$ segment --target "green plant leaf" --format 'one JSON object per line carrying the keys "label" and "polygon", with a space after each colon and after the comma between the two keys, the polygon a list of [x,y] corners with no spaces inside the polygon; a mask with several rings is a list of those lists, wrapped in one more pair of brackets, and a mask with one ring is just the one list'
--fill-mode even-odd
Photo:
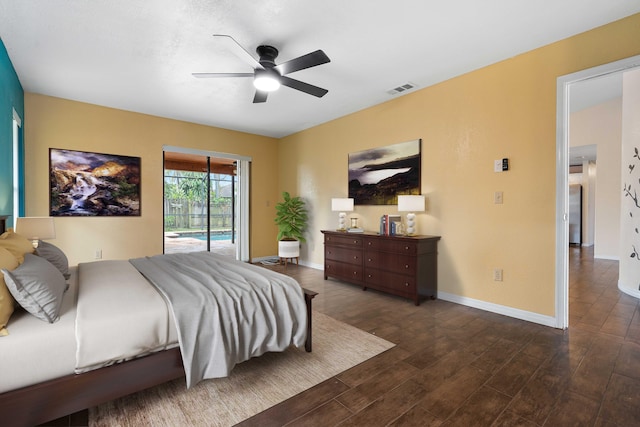
{"label": "green plant leaf", "polygon": [[294,239],[303,242],[307,242],[303,235],[307,225],[308,217],[305,206],[305,202],[299,197],[291,197],[288,192],[282,192],[283,201],[276,204],[276,213],[275,222],[279,229],[278,236],[278,240],[287,239]]}

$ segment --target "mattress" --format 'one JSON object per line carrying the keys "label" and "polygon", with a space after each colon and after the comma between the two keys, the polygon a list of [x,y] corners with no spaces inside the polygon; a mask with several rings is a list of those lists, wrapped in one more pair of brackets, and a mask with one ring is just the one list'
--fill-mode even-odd
{"label": "mattress", "polygon": [[98,262],[82,263],[78,266],[78,280],[80,284],[77,299],[75,330],[77,349],[74,359],[76,363],[75,372],[80,373],[121,362],[145,355],[177,346],[178,338],[175,322],[172,311],[162,295],[136,269],[132,264],[125,260],[107,260]]}
{"label": "mattress", "polygon": [[59,320],[53,323],[46,323],[20,308],[16,309],[7,326],[10,335],[0,338],[0,393],[68,375],[77,374],[139,357],[179,345],[173,314],[161,294],[127,261],[100,261],[80,264],[70,270],[69,288],[64,295]]}
{"label": "mattress", "polygon": [[65,292],[58,321],[51,324],[42,321],[21,308],[17,308],[11,317],[7,326],[10,335],[0,338],[0,393],[74,373],[76,361],[76,348],[75,329],[77,286],[77,269],[72,267],[69,282],[69,289]]}

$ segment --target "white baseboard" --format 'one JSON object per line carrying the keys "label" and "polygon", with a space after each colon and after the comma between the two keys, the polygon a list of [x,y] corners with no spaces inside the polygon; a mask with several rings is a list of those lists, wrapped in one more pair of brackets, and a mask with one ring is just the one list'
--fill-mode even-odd
{"label": "white baseboard", "polygon": [[507,316],[551,327],[556,327],[556,318],[510,307],[479,300],[439,291],[438,294],[438,298],[447,301],[483,310],[490,312]]}
{"label": "white baseboard", "polygon": [[616,261],[620,261],[620,259],[619,255],[600,255],[602,254],[595,255],[594,253],[594,258],[597,259],[609,260]]}
{"label": "white baseboard", "polygon": [[317,264],[304,261],[301,260],[300,263],[301,265],[318,270],[324,270],[324,264]]}
{"label": "white baseboard", "polygon": [[633,286],[629,284],[622,283],[618,280],[618,289],[626,294],[640,299],[640,290],[638,290],[636,286]]}

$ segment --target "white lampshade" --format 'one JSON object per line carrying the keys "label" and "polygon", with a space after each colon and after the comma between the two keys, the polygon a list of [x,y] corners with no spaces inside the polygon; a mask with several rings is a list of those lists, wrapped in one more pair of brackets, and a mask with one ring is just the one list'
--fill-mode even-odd
{"label": "white lampshade", "polygon": [[34,247],[37,247],[38,240],[53,239],[56,237],[54,218],[50,217],[19,217],[16,221],[16,234],[20,234],[33,242]]}
{"label": "white lampshade", "polygon": [[332,211],[340,212],[353,211],[354,209],[354,198],[331,198],[332,207]]}
{"label": "white lampshade", "polygon": [[421,195],[398,195],[398,211],[403,212],[423,212],[425,209],[425,196]]}
{"label": "white lampshade", "polygon": [[353,211],[354,207],[354,198],[332,198],[332,211],[336,211],[339,212],[339,231],[345,231],[346,229],[345,225],[346,211]]}

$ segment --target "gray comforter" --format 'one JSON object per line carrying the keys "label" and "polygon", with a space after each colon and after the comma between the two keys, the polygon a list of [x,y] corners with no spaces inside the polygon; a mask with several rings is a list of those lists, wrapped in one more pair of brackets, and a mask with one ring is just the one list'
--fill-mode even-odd
{"label": "gray comforter", "polygon": [[270,351],[282,351],[292,345],[300,347],[304,344],[306,336],[306,308],[302,289],[294,279],[267,269],[206,252],[182,254],[168,254],[129,260],[168,300],[175,318],[188,388],[203,379],[228,376],[235,364]]}

